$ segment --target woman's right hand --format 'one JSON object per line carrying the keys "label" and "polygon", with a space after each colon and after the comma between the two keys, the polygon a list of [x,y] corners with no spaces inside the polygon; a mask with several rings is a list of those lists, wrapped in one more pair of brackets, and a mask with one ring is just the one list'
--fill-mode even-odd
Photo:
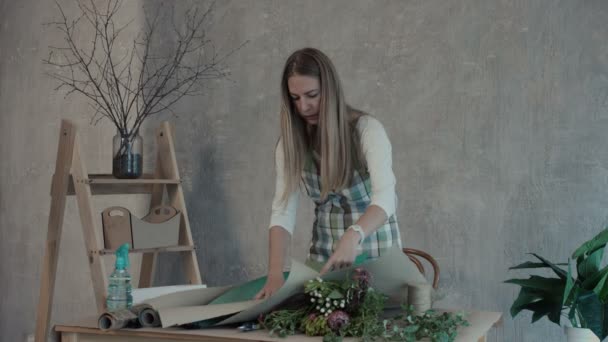
{"label": "woman's right hand", "polygon": [[266,282],[264,286],[256,295],[253,299],[267,299],[279,290],[283,286],[284,282],[284,278],[282,272],[277,274],[269,274]]}

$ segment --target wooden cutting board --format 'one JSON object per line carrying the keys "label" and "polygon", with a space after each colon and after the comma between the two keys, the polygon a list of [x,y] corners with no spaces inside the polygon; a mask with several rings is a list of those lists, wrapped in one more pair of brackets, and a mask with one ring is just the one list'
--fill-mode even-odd
{"label": "wooden cutting board", "polygon": [[131,214],[129,210],[122,207],[114,206],[105,209],[101,214],[102,218],[104,245],[105,249],[116,249],[125,243],[129,243],[131,249],[133,245],[131,223]]}

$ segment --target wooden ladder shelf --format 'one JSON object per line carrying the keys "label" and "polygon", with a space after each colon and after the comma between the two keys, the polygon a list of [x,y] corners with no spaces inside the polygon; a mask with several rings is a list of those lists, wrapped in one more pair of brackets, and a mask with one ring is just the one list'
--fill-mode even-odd
{"label": "wooden ladder shelf", "polygon": [[180,178],[177,165],[173,139],[173,126],[167,122],[163,122],[156,132],[157,154],[155,173],[143,175],[140,179],[117,179],[110,175],[88,174],[79,143],[76,125],[68,120],[62,120],[61,124],[56,163],[51,189],[51,205],[48,223],[48,229],[40,283],[40,293],[37,312],[35,342],[45,342],[47,338],[54,292],[59,251],[67,196],[72,195],[76,196],[92,279],[98,314],[105,310],[105,301],[108,282],[102,257],[114,252],[103,248],[96,236],[99,214],[94,212],[92,205],[92,196],[108,194],[151,194],[150,208],[167,203],[181,212],[178,246],[134,250],[130,253],[143,253],[138,288],[150,287],[154,278],[158,252],[179,252],[183,254],[185,276],[190,284],[202,284],[199,268],[189,222]]}

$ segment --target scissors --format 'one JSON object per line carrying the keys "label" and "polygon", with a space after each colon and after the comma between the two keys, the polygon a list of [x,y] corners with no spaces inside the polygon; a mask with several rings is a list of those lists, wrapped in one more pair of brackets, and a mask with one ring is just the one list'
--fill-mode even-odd
{"label": "scissors", "polygon": [[239,330],[242,332],[247,332],[257,330],[261,329],[260,328],[260,324],[256,322],[247,322],[237,328]]}

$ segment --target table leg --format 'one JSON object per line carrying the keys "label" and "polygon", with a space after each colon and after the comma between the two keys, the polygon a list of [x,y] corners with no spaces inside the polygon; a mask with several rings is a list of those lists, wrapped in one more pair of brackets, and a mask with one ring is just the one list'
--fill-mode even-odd
{"label": "table leg", "polygon": [[62,332],[61,335],[61,342],[78,342],[79,340],[79,335],[78,333],[68,332]]}

